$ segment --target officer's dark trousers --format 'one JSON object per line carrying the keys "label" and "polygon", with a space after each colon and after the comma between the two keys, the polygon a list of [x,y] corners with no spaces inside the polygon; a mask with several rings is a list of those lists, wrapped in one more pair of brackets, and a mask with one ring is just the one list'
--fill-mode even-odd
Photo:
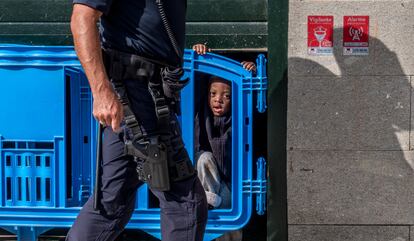
{"label": "officer's dark trousers", "polygon": [[[101,206],[99,213],[93,209],[93,195],[83,207],[67,236],[67,240],[74,241],[113,240],[121,233],[133,213],[137,187],[142,184],[137,177],[135,168],[136,164],[129,156],[124,156],[124,133],[118,134],[113,132],[110,127],[106,127],[104,131],[103,146],[103,158],[101,198],[100,202]],[[202,241],[207,219],[207,207],[205,193],[199,180],[195,174],[194,176],[183,181],[171,183],[171,191],[163,192],[152,190],[153,194],[159,199],[161,211],[161,222],[162,240],[169,241]],[[145,81],[137,79],[124,81],[132,109],[142,125],[143,132],[153,132],[157,127],[157,121],[153,102]],[[180,159],[185,158],[189,160],[187,152],[182,146],[181,133],[175,115],[171,115],[170,127],[172,135],[172,143],[168,148],[174,158]]]}

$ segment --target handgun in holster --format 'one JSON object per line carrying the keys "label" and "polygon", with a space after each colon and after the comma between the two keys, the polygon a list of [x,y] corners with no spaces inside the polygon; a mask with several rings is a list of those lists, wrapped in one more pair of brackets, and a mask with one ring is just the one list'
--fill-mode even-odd
{"label": "handgun in holster", "polygon": [[168,191],[170,188],[169,172],[167,154],[167,148],[165,144],[159,141],[159,136],[153,136],[151,137],[145,139],[147,140],[133,141],[126,141],[125,146],[125,153],[133,156],[137,164],[136,168],[139,180],[146,182],[153,189],[161,191]]}

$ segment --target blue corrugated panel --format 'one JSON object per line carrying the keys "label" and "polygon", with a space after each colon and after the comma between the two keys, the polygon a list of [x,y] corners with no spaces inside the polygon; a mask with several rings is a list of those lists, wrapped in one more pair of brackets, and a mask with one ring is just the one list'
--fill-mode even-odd
{"label": "blue corrugated panel", "polygon": [[0,164],[4,172],[1,177],[2,181],[1,189],[3,194],[1,203],[3,207],[54,207],[58,205],[58,201],[63,197],[57,192],[60,188],[57,185],[58,169],[56,162],[60,158],[58,153],[63,152],[62,145],[62,138],[58,137],[53,141],[38,141],[5,140],[0,137],[0,151],[1,155]]}

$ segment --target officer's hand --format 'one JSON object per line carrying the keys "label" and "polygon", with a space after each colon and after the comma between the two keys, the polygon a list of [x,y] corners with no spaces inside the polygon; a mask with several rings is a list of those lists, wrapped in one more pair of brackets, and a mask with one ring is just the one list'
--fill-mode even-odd
{"label": "officer's hand", "polygon": [[111,87],[104,87],[99,92],[94,95],[93,110],[93,115],[102,125],[107,126],[111,126],[113,131],[117,132],[121,132],[120,124],[124,116],[123,111],[123,107],[114,91]]}
{"label": "officer's hand", "polygon": [[245,61],[241,62],[241,63],[244,69],[247,69],[245,70],[256,72],[256,65],[252,62]]}
{"label": "officer's hand", "polygon": [[193,49],[197,54],[202,55],[206,54],[207,50],[209,52],[212,50],[208,48],[207,47],[205,44],[195,44],[193,47]]}

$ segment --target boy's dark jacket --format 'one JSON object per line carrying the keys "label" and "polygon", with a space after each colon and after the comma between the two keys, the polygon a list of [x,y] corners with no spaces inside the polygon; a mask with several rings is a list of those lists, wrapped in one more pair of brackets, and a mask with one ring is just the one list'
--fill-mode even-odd
{"label": "boy's dark jacket", "polygon": [[207,151],[212,152],[216,160],[222,179],[226,182],[230,182],[231,178],[231,154],[232,150],[231,143],[232,140],[231,135],[232,120],[231,119],[231,110],[225,116],[219,117],[215,117],[212,113],[207,103],[204,106],[196,116],[195,121],[195,139],[194,141],[195,153],[202,151]]}

